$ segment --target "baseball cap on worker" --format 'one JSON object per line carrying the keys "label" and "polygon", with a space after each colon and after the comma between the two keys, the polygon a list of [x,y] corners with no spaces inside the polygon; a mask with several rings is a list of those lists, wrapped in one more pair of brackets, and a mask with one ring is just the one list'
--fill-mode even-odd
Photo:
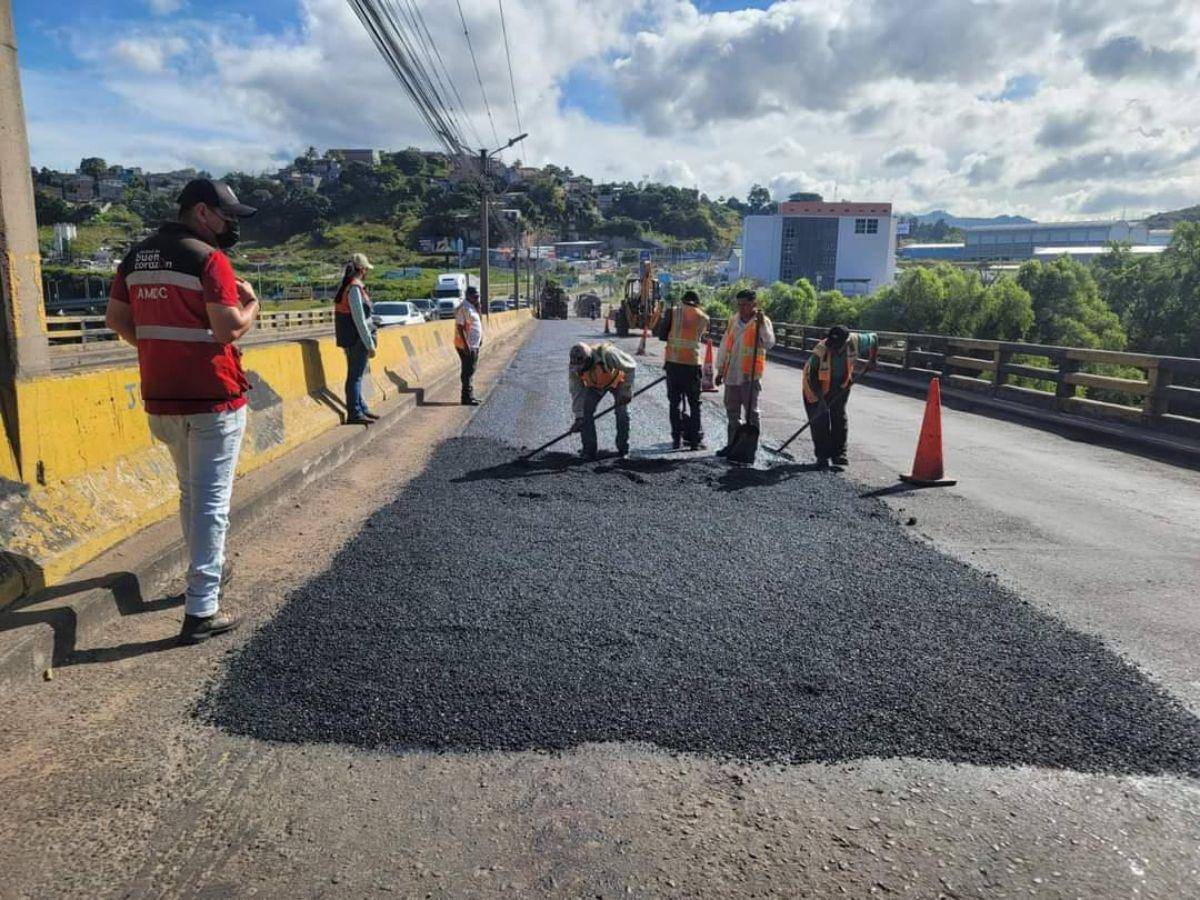
{"label": "baseball cap on worker", "polygon": [[368,270],[375,268],[369,261],[367,257],[364,253],[358,252],[352,255],[349,263],[357,269]]}
{"label": "baseball cap on worker", "polygon": [[190,209],[199,203],[203,203],[230,218],[245,218],[253,216],[258,209],[241,203],[230,186],[223,181],[208,179],[192,179],[184,188],[177,199],[181,210]]}

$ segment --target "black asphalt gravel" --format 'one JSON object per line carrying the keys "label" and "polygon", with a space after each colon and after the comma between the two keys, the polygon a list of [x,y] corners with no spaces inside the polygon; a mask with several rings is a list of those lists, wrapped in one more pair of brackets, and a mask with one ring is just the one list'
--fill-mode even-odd
{"label": "black asphalt gravel", "polygon": [[[575,334],[542,326],[467,436],[442,445],[429,467],[394,502],[377,512],[327,571],[291,595],[283,610],[237,654],[200,713],[230,731],[269,740],[337,742],[372,748],[454,750],[562,749],[593,741],[642,741],[668,749],[787,761],[909,756],[982,764],[1031,765],[1096,772],[1200,774],[1200,722],[1101,643],[1020,601],[982,574],[912,540],[884,506],[845,478],[798,464],[736,471],[711,458],[672,455],[585,464],[553,452],[528,467],[513,464],[514,443],[537,444],[561,428],[565,349]],[[635,409],[635,436],[661,435],[661,405]]]}

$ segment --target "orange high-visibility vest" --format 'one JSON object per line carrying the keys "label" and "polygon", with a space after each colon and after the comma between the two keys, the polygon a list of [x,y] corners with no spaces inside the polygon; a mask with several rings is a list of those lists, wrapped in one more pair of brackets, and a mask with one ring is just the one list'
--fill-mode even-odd
{"label": "orange high-visibility vest", "polygon": [[581,383],[587,388],[602,391],[610,390],[615,392],[623,383],[625,379],[625,373],[619,369],[610,372],[597,362],[580,374]]}
{"label": "orange high-visibility vest", "polygon": [[[807,376],[815,359],[817,365],[818,377],[822,395],[828,397],[832,387],[832,355],[824,338],[812,349],[812,354],[804,369],[805,375],[802,382],[805,400],[810,403],[817,403],[818,397],[812,389]],[[845,345],[846,357],[845,374],[839,387],[842,391],[852,383],[854,369],[859,353],[859,333],[851,333]]]}
{"label": "orange high-visibility vest", "polygon": [[[765,370],[766,350],[760,345],[755,353],[755,346],[759,327],[753,320],[743,328],[741,339],[743,351],[741,363],[742,375],[747,378],[751,378],[751,368],[753,359],[753,380],[761,379]],[[726,354],[726,366],[733,353],[733,321],[732,317],[727,325],[722,341],[723,347]]]}
{"label": "orange high-visibility vest", "polygon": [[682,305],[673,312],[671,319],[671,327],[664,356],[666,362],[698,366],[700,362],[701,339],[708,329],[709,317],[699,308],[688,305]]}
{"label": "orange high-visibility vest", "polygon": [[368,317],[370,314],[370,301],[369,294],[362,281],[356,279],[352,279],[343,290],[338,293],[334,307],[335,314],[351,316],[351,311],[349,303],[349,291],[352,286],[357,286],[362,292],[364,300],[364,312]]}

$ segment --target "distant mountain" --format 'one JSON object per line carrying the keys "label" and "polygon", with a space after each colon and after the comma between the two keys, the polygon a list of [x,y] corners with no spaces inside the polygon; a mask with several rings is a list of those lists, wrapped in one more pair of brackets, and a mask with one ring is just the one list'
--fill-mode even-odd
{"label": "distant mountain", "polygon": [[914,216],[903,216],[901,218],[914,217],[922,224],[935,224],[940,220],[944,220],[949,227],[956,228],[972,227],[990,225],[1027,224],[1036,221],[1022,216],[1002,215],[989,218],[967,217],[958,217],[945,210],[938,209],[927,213]]}
{"label": "distant mountain", "polygon": [[1177,223],[1185,221],[1200,221],[1200,205],[1190,207],[1178,210],[1159,213],[1147,217],[1145,221],[1150,228],[1159,229],[1173,228]]}

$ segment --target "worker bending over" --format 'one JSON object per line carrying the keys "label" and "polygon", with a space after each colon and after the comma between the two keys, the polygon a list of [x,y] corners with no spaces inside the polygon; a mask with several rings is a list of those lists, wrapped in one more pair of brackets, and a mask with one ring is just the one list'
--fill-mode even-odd
{"label": "worker bending over", "polygon": [[709,327],[709,316],[699,308],[699,296],[690,290],[683,294],[681,305],[669,310],[659,326],[657,336],[667,343],[664,356],[664,369],[667,381],[670,424],[674,449],[679,449],[685,440],[691,450],[704,449],[701,415],[701,342]]}
{"label": "worker bending over", "polygon": [[569,381],[574,419],[572,430],[581,433],[583,458],[593,460],[598,457],[598,444],[594,418],[597,406],[606,393],[612,393],[615,405],[617,455],[624,457],[628,454],[630,421],[628,407],[632,394],[637,365],[633,357],[607,341],[593,346],[581,342],[572,346],[569,357]]}
{"label": "worker bending over", "polygon": [[866,357],[865,372],[875,367],[878,347],[877,334],[869,332],[850,332],[846,327],[839,325],[830,329],[826,337],[817,343],[805,364],[803,372],[803,395],[812,435],[817,463],[823,467],[831,463],[841,466],[848,464],[847,453],[848,424],[846,406],[850,390],[856,376],[855,365]]}
{"label": "worker bending over", "polygon": [[738,314],[729,320],[719,351],[717,385],[725,384],[724,403],[727,415],[727,445],[716,453],[720,457],[728,454],[744,415],[746,424],[756,428],[760,427],[758,400],[761,379],[765,370],[766,353],[776,342],[771,320],[757,306],[756,291],[746,288],[737,293]]}

